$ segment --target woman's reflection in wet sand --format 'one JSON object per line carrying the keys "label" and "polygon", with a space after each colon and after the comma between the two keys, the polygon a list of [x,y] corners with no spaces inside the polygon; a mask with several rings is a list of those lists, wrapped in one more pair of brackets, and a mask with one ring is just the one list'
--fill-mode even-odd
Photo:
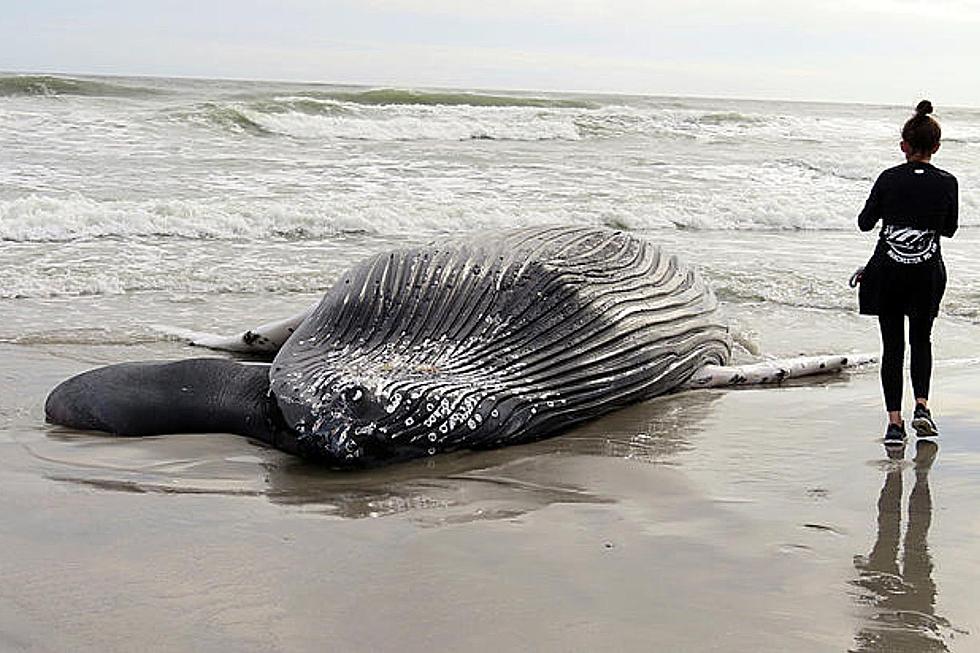
{"label": "woman's reflection in wet sand", "polygon": [[950,633],[950,623],[935,613],[936,586],[932,578],[933,565],[927,541],[932,514],[932,504],[928,478],[929,471],[938,449],[934,442],[918,441],[914,462],[915,484],[909,497],[908,519],[900,558],[901,507],[903,488],[903,467],[900,462],[905,450],[889,450],[889,457],[895,459],[888,469],[878,502],[877,538],[869,556],[855,556],[855,566],[859,575],[851,582],[862,590],[857,597],[861,603],[872,607],[872,611],[855,638],[855,651],[921,652],[928,651],[949,651],[944,636]]}

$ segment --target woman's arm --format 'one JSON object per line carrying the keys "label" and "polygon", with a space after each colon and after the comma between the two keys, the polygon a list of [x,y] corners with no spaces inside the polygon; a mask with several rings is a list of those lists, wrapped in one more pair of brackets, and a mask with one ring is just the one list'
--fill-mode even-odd
{"label": "woman's arm", "polygon": [[941,231],[941,235],[947,237],[952,237],[958,228],[958,184],[955,177],[951,177],[950,192],[951,200],[949,210],[947,214]]}
{"label": "woman's arm", "polygon": [[880,206],[880,185],[881,177],[879,177],[874,184],[864,207],[858,217],[858,225],[861,231],[869,231],[874,228],[880,216],[879,212]]}

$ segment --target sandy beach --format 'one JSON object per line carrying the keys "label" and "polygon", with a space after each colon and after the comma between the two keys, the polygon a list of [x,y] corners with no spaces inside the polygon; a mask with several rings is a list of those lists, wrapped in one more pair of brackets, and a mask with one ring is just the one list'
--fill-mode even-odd
{"label": "sandy beach", "polygon": [[6,651],[183,651],[442,650],[927,651],[972,650],[980,620],[976,602],[980,453],[976,366],[956,365],[939,368],[935,410],[944,432],[934,463],[911,443],[901,460],[890,460],[879,441],[881,424],[878,379],[873,369],[781,388],[689,392],[640,404],[552,440],[497,451],[458,454],[367,472],[339,475],[231,435],[183,435],[138,439],[100,437],[43,425],[43,398],[58,380],[96,364],[143,358],[175,358],[200,353],[173,342],[126,346],[4,345],[0,402],[0,649]]}

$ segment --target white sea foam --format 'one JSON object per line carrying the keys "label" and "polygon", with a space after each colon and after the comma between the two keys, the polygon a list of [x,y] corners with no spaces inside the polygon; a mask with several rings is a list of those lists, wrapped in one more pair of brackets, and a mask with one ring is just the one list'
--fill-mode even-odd
{"label": "white sea foam", "polygon": [[273,216],[261,216],[256,220],[246,212],[234,212],[219,203],[196,202],[185,200],[99,201],[80,195],[57,197],[32,195],[0,202],[0,239],[19,242],[67,241],[83,238],[150,236],[175,236],[192,239],[229,238],[268,235],[275,221]]}
{"label": "white sea foam", "polygon": [[[458,184],[452,180],[393,183],[386,195],[383,180],[291,198],[222,197],[154,199],[96,199],[79,194],[64,196],[36,194],[0,201],[0,240],[18,242],[63,242],[81,239],[158,237],[215,240],[257,239],[322,240],[349,233],[422,236],[456,231],[462,223],[470,229],[502,229],[542,223],[606,225],[634,230],[673,228],[700,231],[855,231],[855,216],[862,204],[871,180],[851,180],[851,175],[817,170],[794,161],[752,166],[698,166],[696,170],[680,166],[660,173],[657,193],[630,184],[604,193],[608,183],[604,175],[556,188],[533,178],[515,178],[510,189],[499,179],[478,192],[479,180]],[[961,226],[980,225],[976,190],[968,189],[961,195]]]}
{"label": "white sea foam", "polygon": [[455,108],[447,107],[439,111],[387,111],[377,116],[310,115],[302,112],[268,113],[242,108],[242,114],[266,131],[303,139],[344,139],[378,141],[443,140],[460,141],[474,139],[530,141],[547,140],[578,140],[580,136],[572,120],[568,117],[534,113],[530,110]]}
{"label": "white sea foam", "polygon": [[827,118],[755,112],[722,111],[654,106],[553,107],[440,105],[363,105],[335,100],[297,96],[279,96],[270,101],[219,103],[204,103],[192,111],[177,114],[193,122],[208,123],[239,133],[270,133],[305,139],[342,139],[388,141],[407,140],[452,140],[487,139],[527,141],[550,140],[578,140],[582,138],[612,138],[632,135],[714,142],[760,139],[809,142],[837,141],[844,135],[861,133],[862,138],[882,139],[893,135],[894,127],[875,119]]}
{"label": "white sea foam", "polygon": [[[324,239],[347,233],[435,233],[448,231],[466,211],[456,207],[431,207],[431,211],[410,210],[378,200],[359,201],[345,206],[328,202],[304,201],[294,208],[282,203],[227,200],[198,200],[100,201],[77,195],[63,198],[33,195],[0,202],[0,240],[19,242],[67,242],[81,239],[171,237],[194,240],[277,239]],[[475,226],[497,227],[518,226],[535,222],[535,218],[547,221],[567,217],[560,210],[549,216],[530,214],[526,216],[481,207],[480,215],[470,222]]]}
{"label": "white sea foam", "polygon": [[641,198],[619,201],[615,198],[597,199],[572,207],[536,202],[521,203],[503,197],[471,198],[448,204],[427,193],[397,204],[378,198],[354,198],[344,205],[331,201],[308,200],[293,206],[272,202],[209,200],[99,201],[80,196],[62,198],[33,196],[0,202],[0,240],[19,242],[67,242],[80,239],[165,237],[198,240],[278,239],[285,240],[323,240],[351,232],[393,236],[437,234],[455,231],[462,222],[470,229],[503,229],[543,223],[605,225],[636,230],[678,227],[693,230],[844,230],[852,228],[852,217],[829,206],[812,206],[806,212],[792,205],[800,199],[791,193],[768,193],[764,190],[743,192],[743,199],[752,205],[734,204],[720,196],[702,196],[680,189],[669,205]]}

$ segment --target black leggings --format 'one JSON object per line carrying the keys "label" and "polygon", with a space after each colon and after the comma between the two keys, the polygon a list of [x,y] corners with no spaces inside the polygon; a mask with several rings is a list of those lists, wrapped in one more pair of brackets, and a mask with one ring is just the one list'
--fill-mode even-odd
{"label": "black leggings", "polygon": [[[902,406],[904,350],[905,342],[905,315],[879,315],[882,344],[882,354],[880,371],[887,412],[900,411]],[[918,315],[909,317],[909,339],[911,354],[911,377],[915,398],[928,399],[932,366],[931,333],[934,317]]]}

